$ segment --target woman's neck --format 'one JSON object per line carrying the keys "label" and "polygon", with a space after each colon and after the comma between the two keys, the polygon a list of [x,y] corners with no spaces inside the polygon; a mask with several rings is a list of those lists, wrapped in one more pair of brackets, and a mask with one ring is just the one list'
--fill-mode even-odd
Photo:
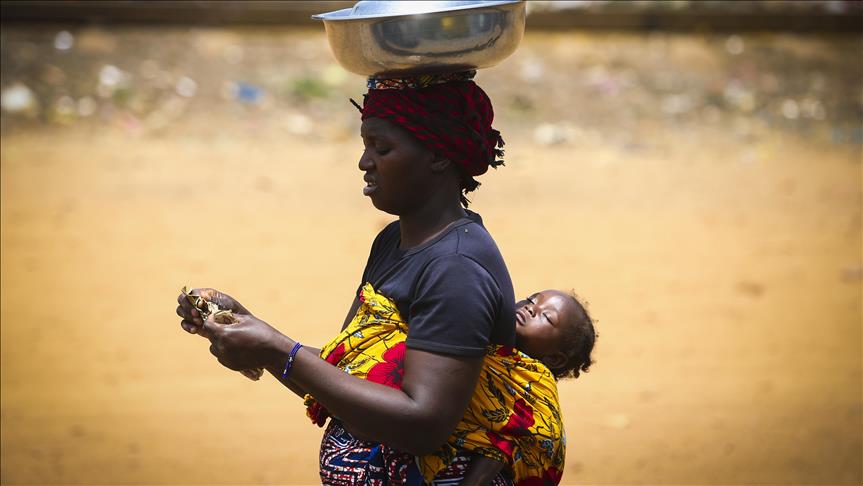
{"label": "woman's neck", "polygon": [[442,233],[454,222],[466,216],[466,212],[459,203],[442,209],[425,207],[413,214],[400,216],[401,249],[409,249],[424,244]]}

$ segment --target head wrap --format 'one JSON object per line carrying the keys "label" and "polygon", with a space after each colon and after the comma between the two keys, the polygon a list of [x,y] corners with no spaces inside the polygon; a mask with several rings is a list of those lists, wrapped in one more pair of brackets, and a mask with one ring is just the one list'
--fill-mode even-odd
{"label": "head wrap", "polygon": [[485,92],[472,81],[475,71],[436,76],[426,75],[397,79],[368,79],[369,90],[360,109],[363,120],[370,118],[382,118],[408,131],[428,149],[454,162],[469,176],[476,176],[485,173],[489,166],[496,167],[503,164],[503,141],[499,132],[491,127],[494,115],[491,103]]}

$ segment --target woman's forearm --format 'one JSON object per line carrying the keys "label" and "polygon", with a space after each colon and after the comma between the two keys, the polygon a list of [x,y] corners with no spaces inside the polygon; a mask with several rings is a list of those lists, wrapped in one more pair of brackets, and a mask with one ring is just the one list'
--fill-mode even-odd
{"label": "woman's forearm", "polygon": [[476,455],[471,462],[468,471],[465,475],[460,483],[461,486],[484,486],[490,484],[505,466],[503,463],[487,457]]}
{"label": "woman's forearm", "polygon": [[[379,441],[416,455],[428,453],[436,449],[447,439],[464,412],[478,377],[482,358],[457,358],[409,350],[401,390],[353,377],[323,360],[312,350],[300,349],[291,368],[289,389],[308,392],[335,417],[339,419],[359,435]],[[283,363],[294,343],[286,336],[278,346]],[[274,363],[267,367],[272,373],[280,367]]]}
{"label": "woman's forearm", "polygon": [[[282,375],[284,371],[284,367],[278,367],[273,365],[265,368],[274,378],[301,398],[304,398],[307,393],[305,390],[293,382],[288,378],[283,379]],[[317,355],[320,355],[320,349],[304,346],[304,349]]]}

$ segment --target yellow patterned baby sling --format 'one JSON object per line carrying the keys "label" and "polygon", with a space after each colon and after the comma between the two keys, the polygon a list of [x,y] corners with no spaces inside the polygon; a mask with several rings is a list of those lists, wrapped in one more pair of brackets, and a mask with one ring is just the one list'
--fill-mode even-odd
{"label": "yellow patterned baby sling", "polygon": [[[478,385],[463,418],[445,444],[437,452],[416,458],[425,481],[429,482],[451,463],[459,448],[500,461],[506,464],[516,483],[558,484],[562,476],[566,441],[559,405],[556,383],[550,371],[540,362],[510,347],[494,345],[488,347]],[[374,290],[370,284],[364,284],[360,294],[361,305],[352,321],[339,335],[321,350],[321,357],[351,375],[400,389],[404,369],[405,343],[408,326],[401,318],[394,303]],[[307,415],[321,427],[329,416],[326,410],[310,396],[306,394]]]}

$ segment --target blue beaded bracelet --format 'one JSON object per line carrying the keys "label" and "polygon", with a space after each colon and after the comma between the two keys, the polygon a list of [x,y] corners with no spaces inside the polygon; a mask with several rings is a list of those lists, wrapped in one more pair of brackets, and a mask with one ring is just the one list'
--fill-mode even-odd
{"label": "blue beaded bracelet", "polygon": [[282,380],[286,379],[291,369],[297,353],[302,346],[299,342],[296,342],[289,354],[288,358],[285,365],[282,375]]}

